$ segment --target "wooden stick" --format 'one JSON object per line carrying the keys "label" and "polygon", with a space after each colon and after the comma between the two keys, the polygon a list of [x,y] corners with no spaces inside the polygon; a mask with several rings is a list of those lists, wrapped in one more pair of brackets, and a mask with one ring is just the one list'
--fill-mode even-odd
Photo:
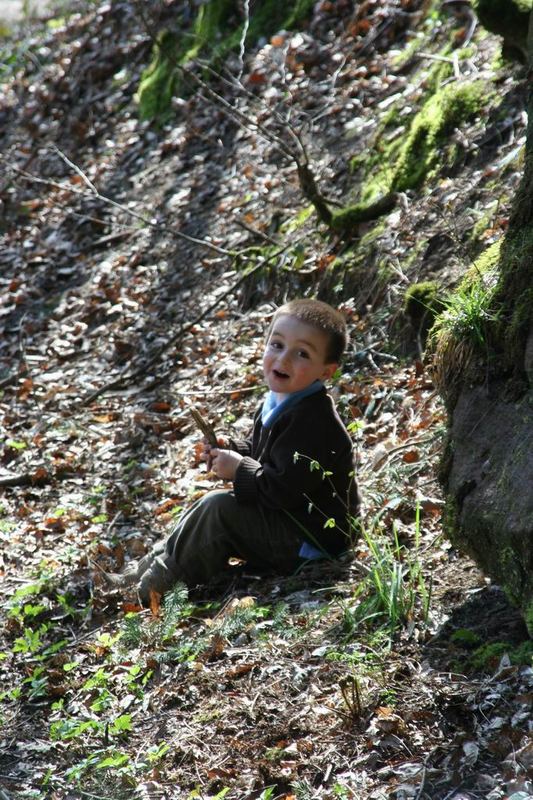
{"label": "wooden stick", "polygon": [[213,447],[218,448],[218,443],[215,431],[212,425],[208,421],[207,422],[195,406],[191,406],[190,413],[198,427],[201,431],[209,444]]}

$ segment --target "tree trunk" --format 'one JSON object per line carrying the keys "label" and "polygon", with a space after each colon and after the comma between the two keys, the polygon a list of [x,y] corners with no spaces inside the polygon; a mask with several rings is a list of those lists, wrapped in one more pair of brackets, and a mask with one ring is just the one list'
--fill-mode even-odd
{"label": "tree trunk", "polygon": [[472,373],[463,376],[450,416],[447,456],[444,461],[442,475],[447,498],[446,529],[453,543],[472,555],[486,573],[503,587],[511,601],[522,610],[529,632],[533,636],[533,279],[533,16],[530,14],[528,38],[529,73],[528,126],[524,174],[514,202],[508,232],[501,248],[498,283],[492,303],[496,321],[492,323],[482,370],[478,370],[477,386],[471,384]]}

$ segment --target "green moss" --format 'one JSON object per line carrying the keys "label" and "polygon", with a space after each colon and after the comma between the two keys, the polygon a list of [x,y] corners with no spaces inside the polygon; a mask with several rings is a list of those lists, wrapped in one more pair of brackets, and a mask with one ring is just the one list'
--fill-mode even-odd
{"label": "green moss", "polygon": [[404,48],[392,58],[392,63],[393,69],[398,70],[406,66],[417,53],[419,51],[424,49],[428,45],[428,40],[426,37],[418,36],[414,36],[411,40],[407,42]]}
{"label": "green moss", "polygon": [[528,224],[508,232],[502,246],[500,261],[500,277],[495,294],[495,301],[502,305],[502,323],[498,332],[499,344],[503,354],[503,366],[516,372],[518,365],[523,365],[526,342],[533,322],[533,288],[531,284],[531,265],[533,258],[533,232]]}
{"label": "green moss", "polygon": [[168,31],[162,31],[154,47],[152,61],[142,74],[136,98],[139,105],[139,111],[141,119],[153,119],[158,118],[163,120],[169,116],[171,109],[171,99],[174,94],[177,80],[177,75],[175,67],[179,51],[179,41],[176,36]]}
{"label": "green moss", "polygon": [[331,229],[341,234],[349,234],[356,231],[357,227],[360,223],[372,221],[379,218],[393,210],[397,200],[395,193],[388,192],[371,204],[363,202],[348,206],[345,208],[333,211],[331,218],[330,225]]}
{"label": "green moss", "polygon": [[523,611],[524,618],[530,637],[533,637],[533,601],[530,601]]}
{"label": "green moss", "polygon": [[311,204],[300,211],[296,216],[280,226],[280,233],[285,234],[292,233],[302,227],[312,215],[314,211],[314,207]]}
{"label": "green moss", "polygon": [[511,652],[511,659],[512,663],[521,664],[525,664],[533,666],[533,641],[525,641]]}
{"label": "green moss", "polygon": [[353,228],[361,222],[365,221],[364,216],[367,207],[367,203],[358,203],[333,211],[331,223],[331,228],[335,231],[341,232]]}
{"label": "green moss", "polygon": [[193,43],[180,59],[180,63],[185,63],[196,58],[205,48],[214,48],[217,40],[217,36],[224,34],[228,26],[228,19],[232,11],[234,5],[233,0],[210,0],[199,8],[193,29],[193,35],[194,39]]}
{"label": "green moss", "polygon": [[501,239],[491,245],[477,258],[472,267],[467,274],[467,279],[471,281],[475,278],[476,275],[483,275],[489,273],[494,273],[499,264],[502,241]]}
{"label": "green moss", "polygon": [[452,642],[463,647],[470,649],[480,645],[481,641],[481,637],[476,633],[469,629],[459,629],[450,636]]}
{"label": "green moss", "polygon": [[404,304],[403,308],[404,312],[411,320],[414,326],[418,329],[423,326],[430,327],[433,323],[437,314],[441,312],[443,308],[442,292],[438,283],[431,281],[426,281],[410,285],[404,294]]}
{"label": "green moss", "polygon": [[400,154],[392,179],[392,189],[402,191],[419,187],[439,161],[439,149],[453,129],[478,113],[487,101],[487,88],[484,81],[478,80],[470,83],[453,83],[436,92],[427,102],[412,123],[409,134]]}
{"label": "green moss", "polygon": [[350,163],[351,173],[363,171],[362,185],[359,203],[334,215],[334,225],[338,229],[360,221],[364,218],[365,210],[379,198],[394,192],[418,188],[437,171],[441,164],[453,164],[456,147],[449,142],[450,132],[478,113],[487,102],[487,83],[481,80],[464,83],[454,82],[439,88],[449,75],[451,67],[447,62],[440,62],[428,71],[423,83],[429,96],[422,108],[411,120],[408,135],[387,140],[386,131],[391,124],[400,122],[401,100],[399,106],[389,109],[381,121],[375,136],[371,151],[353,157]]}
{"label": "green moss", "polygon": [[[506,595],[512,604],[518,606],[520,605],[524,582],[523,577],[524,570],[519,558],[519,553],[511,547],[507,547],[502,549],[499,555],[499,573],[502,577],[505,576],[505,581],[502,586]],[[509,495],[511,490],[508,479],[505,475],[500,479],[505,482],[501,496]]]}
{"label": "green moss", "polygon": [[524,664],[531,665],[531,661],[533,656],[533,641],[522,642],[519,646],[514,646],[508,642],[494,642],[485,644],[475,650],[471,658],[470,662],[473,667],[480,670],[489,669],[494,669],[504,654],[508,655],[512,664]]}
{"label": "green moss", "polygon": [[[458,535],[460,528],[460,511],[458,503],[450,493],[446,498],[441,521],[444,533],[454,547],[458,547]],[[448,475],[453,457],[453,450],[449,439],[448,441],[439,467],[439,479],[443,485],[446,485]]]}

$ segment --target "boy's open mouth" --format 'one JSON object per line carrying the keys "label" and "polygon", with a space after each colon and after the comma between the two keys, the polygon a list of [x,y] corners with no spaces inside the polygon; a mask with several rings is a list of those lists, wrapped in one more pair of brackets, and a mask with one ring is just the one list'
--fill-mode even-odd
{"label": "boy's open mouth", "polygon": [[283,379],[285,379],[289,378],[289,375],[278,370],[274,369],[273,372],[276,378]]}

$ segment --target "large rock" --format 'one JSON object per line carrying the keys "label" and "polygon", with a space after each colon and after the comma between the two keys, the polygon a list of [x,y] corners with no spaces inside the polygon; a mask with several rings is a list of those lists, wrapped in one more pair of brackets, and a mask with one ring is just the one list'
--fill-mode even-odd
{"label": "large rock", "polygon": [[504,54],[523,63],[527,62],[527,38],[529,13],[533,7],[532,0],[473,0],[473,7],[482,25],[488,30],[503,37],[503,46]]}
{"label": "large rock", "polygon": [[449,519],[448,531],[453,542],[471,554],[485,572],[503,588],[510,599],[522,610],[529,632],[533,637],[533,331],[526,352],[526,365],[531,389],[518,401],[505,401],[505,386],[500,386],[494,393],[483,386],[463,389],[454,408],[450,436],[449,458],[446,471]]}

